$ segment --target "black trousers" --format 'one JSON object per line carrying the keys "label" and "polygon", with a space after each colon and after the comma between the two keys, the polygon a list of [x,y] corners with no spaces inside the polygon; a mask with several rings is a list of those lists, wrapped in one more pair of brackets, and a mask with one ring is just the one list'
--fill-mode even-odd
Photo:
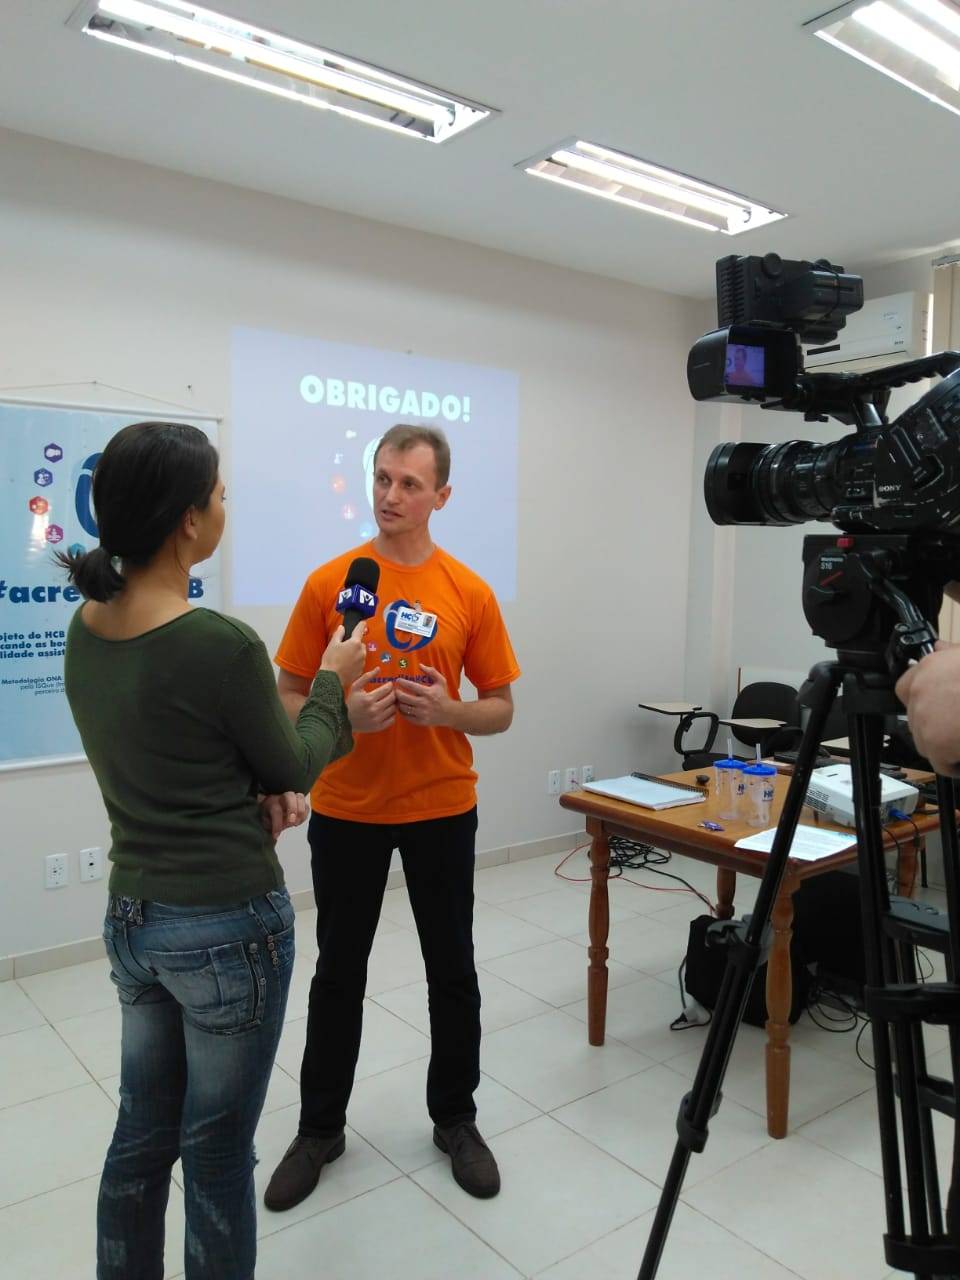
{"label": "black trousers", "polygon": [[479,1083],[480,996],[473,954],[473,885],[477,815],[476,809],[454,817],[405,824],[387,825],[348,822],[313,814],[308,829],[316,903],[319,955],[310,993],[306,1044],[301,1071],[300,1134],[327,1137],[343,1129],[360,1047],[368,959],[379,918],[393,848],[399,849],[425,964],[431,1033],[431,1054],[427,1077],[427,1109],[434,1123],[443,1126],[476,1116],[473,1094]]}

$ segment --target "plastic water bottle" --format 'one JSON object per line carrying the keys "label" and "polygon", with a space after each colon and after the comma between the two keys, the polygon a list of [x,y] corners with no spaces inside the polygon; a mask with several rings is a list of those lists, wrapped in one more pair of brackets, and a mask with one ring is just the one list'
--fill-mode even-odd
{"label": "plastic water bottle", "polygon": [[774,796],[774,781],[777,771],[773,766],[756,762],[743,768],[743,777],[745,784],[745,792],[742,818],[750,826],[760,828],[768,828],[771,822],[772,804]]}
{"label": "plastic water bottle", "polygon": [[729,756],[715,761],[715,791],[718,801],[718,816],[727,819],[737,818],[739,814],[741,783],[743,761]]}

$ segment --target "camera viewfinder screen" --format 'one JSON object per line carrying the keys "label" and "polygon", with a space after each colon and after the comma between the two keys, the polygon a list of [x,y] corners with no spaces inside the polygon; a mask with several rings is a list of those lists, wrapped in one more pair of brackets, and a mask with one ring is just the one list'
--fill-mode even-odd
{"label": "camera viewfinder screen", "polygon": [[726,358],[725,380],[727,385],[754,387],[762,388],[765,384],[765,352],[763,346],[738,344],[732,344],[728,347]]}

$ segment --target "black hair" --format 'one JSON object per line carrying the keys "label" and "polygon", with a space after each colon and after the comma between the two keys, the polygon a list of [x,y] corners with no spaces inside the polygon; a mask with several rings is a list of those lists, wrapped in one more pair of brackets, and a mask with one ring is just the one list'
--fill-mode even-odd
{"label": "black hair", "polygon": [[122,590],[126,582],[117,564],[148,565],[190,508],[207,509],[219,472],[219,455],[202,430],[185,424],[151,421],[127,425],[111,438],[95,466],[92,484],[92,500],[101,546],[84,553],[57,553],[56,560],[68,570],[70,579],[86,599],[106,602]]}

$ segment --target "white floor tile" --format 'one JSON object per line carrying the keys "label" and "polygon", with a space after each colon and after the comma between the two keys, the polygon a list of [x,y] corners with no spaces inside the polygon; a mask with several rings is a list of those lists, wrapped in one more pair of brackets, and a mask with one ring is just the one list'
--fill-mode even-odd
{"label": "white floor tile", "polygon": [[97,1083],[104,1094],[116,1109],[119,1105],[119,1101],[120,1073],[110,1076],[99,1078]]}
{"label": "white floor tile", "polygon": [[385,917],[381,913],[376,932],[378,936],[396,932],[405,927]]}
{"label": "white floor tile", "polygon": [[401,1179],[299,1223],[263,1240],[259,1253],[257,1280],[288,1280],[292,1277],[323,1275],[336,1280],[490,1280],[517,1280],[518,1272],[500,1258],[491,1249],[410,1181]]}
{"label": "white floor tile", "polygon": [[0,1046],[0,1109],[91,1082],[90,1077],[82,1065],[53,1029],[47,1025],[5,1035]]}
{"label": "white floor tile", "polygon": [[[430,1048],[429,1039],[402,1020],[368,999],[364,1004],[362,1041],[356,1076],[357,1080],[426,1056]],[[285,1022],[276,1058],[277,1063],[294,1079],[299,1079],[306,1031],[306,1019]]]}
{"label": "white floor tile", "polygon": [[403,928],[411,932],[416,932],[416,925],[406,888],[401,888],[387,891],[384,895],[380,918],[380,923],[387,922]]}
{"label": "white floor tile", "polygon": [[[707,1028],[694,1027],[672,1032],[670,1025],[682,1012],[679,987],[675,980],[672,988],[654,978],[644,977],[636,981],[608,991],[606,1025],[607,1034],[655,1061],[663,1062],[703,1046]],[[576,1018],[585,1025],[587,1021],[587,1001],[584,999],[563,1008],[564,1012]]]}
{"label": "white floor tile", "polygon": [[109,979],[110,963],[104,958],[28,977],[16,979],[19,985],[51,1023],[67,1018],[117,1005],[118,999],[115,986]]}
{"label": "white floor tile", "polygon": [[0,1111],[0,1149],[6,1156],[0,1163],[0,1205],[10,1205],[100,1172],[115,1123],[115,1111],[98,1085],[90,1083]]}
{"label": "white floor tile", "polygon": [[[708,1276],[713,1280],[796,1280],[796,1275],[681,1202],[677,1207],[657,1273],[657,1280],[687,1280]],[[635,1280],[645,1251],[654,1213],[650,1211],[644,1215],[555,1266],[539,1274],[536,1280]]]}
{"label": "white floor tile", "polygon": [[[505,1189],[493,1202],[472,1201],[451,1181],[448,1159],[435,1149],[424,1097],[429,1041],[423,964],[405,889],[388,892],[371,967],[377,997],[366,1000],[363,1045],[350,1111],[347,1154],[325,1171],[315,1194],[290,1214],[258,1213],[263,1242],[257,1280],[316,1271],[318,1258],[335,1280],[518,1280],[634,1280],[658,1190],[674,1148],[676,1111],[699,1062],[705,1031],[667,1029],[680,1008],[676,971],[698,903],[686,896],[648,892],[624,880],[611,882],[611,967],[606,1046],[592,1049],[586,1042],[586,930],[589,884],[567,884],[552,874],[560,854],[478,871],[476,916],[484,1031],[478,1123],[501,1164]],[[792,1034],[791,1137],[777,1144],[765,1135],[765,1033],[741,1028],[705,1154],[693,1158],[659,1276],[666,1280],[710,1273],[718,1280],[835,1280],[888,1278],[881,1248],[882,1190],[872,1073],[856,1061],[853,1035],[831,1035],[801,1021]],[[0,1273],[21,1280],[82,1280],[93,1273],[96,1185],[114,1122],[119,1064],[119,1011],[105,960],[0,985],[0,1151],[18,1154],[0,1165]],[[260,1192],[296,1131],[307,998],[315,953],[313,912],[298,913],[298,954],[286,1025],[258,1136]],[[168,1220],[167,1275],[182,1275],[182,1194],[174,1188]],[[714,868],[678,857],[670,867],[713,895]],[[927,1036],[931,1072],[949,1073],[942,1029]],[[943,1169],[949,1164],[949,1123],[936,1118]],[[569,875],[588,876],[588,858],[580,852],[565,865]],[[737,910],[755,893],[755,881],[740,878]]]}
{"label": "white floor tile", "polygon": [[[588,901],[583,901],[583,895],[571,893],[562,889],[554,889],[548,892],[506,903],[500,909],[560,937],[581,936],[587,926]],[[610,893],[609,908],[611,922],[633,917],[641,913],[622,901],[623,895]]]}
{"label": "white floor tile", "polygon": [[[791,1041],[805,1044],[821,1053],[852,1065],[858,1062],[858,1034],[859,1038],[859,1053],[867,1063],[873,1064],[873,1047],[871,1029],[860,1020],[854,1029],[847,1031],[827,1031],[812,1020],[815,1016],[822,1024],[827,1022],[827,1016],[843,1020],[844,1015],[835,1009],[806,1010],[791,1031]],[[950,1045],[946,1027],[926,1026],[923,1029],[927,1058]],[[835,1024],[827,1023],[831,1026],[850,1026],[850,1019]],[[861,1061],[861,1069],[869,1070]]]}
{"label": "white floor tile", "polygon": [[294,1078],[279,1065],[275,1064],[269,1082],[263,1110],[264,1115],[292,1105],[299,1105],[300,1093],[298,1078]]}
{"label": "white floor tile", "polygon": [[[551,1113],[558,1120],[658,1185],[662,1184],[677,1141],[676,1120],[682,1098],[689,1089],[690,1082],[666,1066],[657,1066],[600,1090]],[[684,1185],[690,1187],[772,1141],[753,1113],[725,1097],[718,1114],[708,1123],[710,1136],[703,1154],[692,1155]]]}
{"label": "white floor tile", "polygon": [[[553,872],[564,855],[549,855],[479,870],[475,877],[475,895],[479,901],[496,905],[558,889],[582,896],[589,893],[589,884],[574,883],[557,877]],[[590,876],[587,860],[571,859],[563,867],[569,876]]]}
{"label": "white floor tile", "polygon": [[495,1147],[502,1178],[502,1190],[494,1200],[477,1201],[461,1191],[444,1165],[433,1164],[412,1175],[416,1181],[526,1276],[533,1275],[623,1225],[656,1202],[657,1193],[652,1184],[545,1115],[500,1137]]}
{"label": "white floor tile", "polygon": [[[481,968],[478,973],[481,996],[481,1021],[484,1035],[550,1010],[551,1006],[513,985],[498,978]],[[374,1002],[389,1010],[425,1035],[429,1036],[429,1020],[427,1002],[427,986],[424,981],[377,995]]]}
{"label": "white floor tile", "polygon": [[306,1018],[294,1019],[287,1018],[284,1023],[274,1062],[281,1067],[291,1078],[299,1079],[304,1047],[307,1024]]}
{"label": "white floor tile", "polygon": [[[799,1131],[800,1135],[882,1177],[878,1116],[875,1089],[866,1093],[836,1108],[825,1115],[804,1125]],[[933,1117],[934,1133],[943,1198],[950,1183],[953,1139],[953,1122],[936,1112]]]}
{"label": "white floor tile", "polygon": [[[448,1159],[434,1145],[432,1139],[433,1127],[426,1110],[425,1099],[426,1062],[421,1061],[393,1069],[357,1083],[351,1097],[348,1114],[348,1123],[379,1151],[405,1172],[410,1172],[436,1160]],[[490,1139],[537,1116],[540,1111],[486,1075],[482,1075],[475,1097],[478,1113],[478,1127],[485,1138]]]}
{"label": "white floor tile", "polygon": [[[672,905],[657,913],[656,922],[667,927],[677,927],[687,938],[689,931],[690,922],[697,917],[712,913],[705,903],[695,896],[687,892],[669,895],[674,899]],[[716,901],[715,891],[708,894],[712,904]]]}
{"label": "white floor tile", "polygon": [[14,980],[0,982],[0,1036],[22,1031],[43,1025],[45,1020],[43,1015]]}
{"label": "white floor tile", "polygon": [[[35,1197],[0,1212],[0,1238],[3,1256],[3,1275],[22,1280],[90,1280],[96,1270],[96,1210],[100,1176],[94,1176]],[[171,1186],[166,1218],[166,1275],[182,1274],[184,1245],[184,1217],[182,1193],[178,1187]]]}
{"label": "white floor tile", "polygon": [[[791,1131],[854,1097],[873,1088],[872,1073],[858,1064],[847,1066],[802,1044],[791,1046],[788,1126]],[[766,1033],[750,1026],[741,1026],[734,1046],[723,1088],[724,1095],[762,1117],[766,1117],[765,1051]],[[670,1067],[691,1079],[695,1076],[700,1058],[700,1051],[693,1052],[670,1059]]]}
{"label": "white floor tile", "polygon": [[323,1170],[316,1190],[300,1204],[282,1213],[271,1212],[263,1206],[263,1194],[273,1172],[296,1135],[300,1105],[263,1115],[258,1127],[255,1143],[258,1160],[255,1176],[258,1211],[258,1236],[263,1237],[284,1231],[292,1225],[385,1184],[399,1176],[400,1171],[351,1129],[346,1133],[346,1149],[343,1155]]}
{"label": "white floor tile", "polygon": [[[587,988],[588,957],[586,947],[566,939],[558,939],[552,942],[510,955],[503,956],[484,962],[483,969],[555,1007],[560,1007],[584,998]],[[636,971],[612,959],[608,964],[608,989],[636,980]]]}
{"label": "white floor tile", "polygon": [[117,1004],[109,1008],[56,1022],[54,1028],[94,1078],[98,1079],[119,1073],[121,1057],[121,1007]]}
{"label": "white floor tile", "polygon": [[684,1192],[684,1199],[702,1213],[807,1280],[871,1280],[883,1276],[887,1270],[883,1255],[884,1206],[882,1180],[855,1164],[824,1151],[795,1134],[787,1140],[770,1143],[756,1153]]}
{"label": "white floor tile", "polygon": [[424,977],[424,964],[418,937],[406,930],[401,929],[394,932],[376,936],[368,964],[367,995],[373,996],[419,980]]}
{"label": "white floor tile", "polygon": [[535,946],[555,940],[556,934],[496,907],[478,904],[474,913],[474,937],[475,959],[478,964],[497,957],[530,949]]}
{"label": "white floor tile", "polygon": [[[663,923],[664,911],[652,915],[638,916],[611,924],[608,937],[609,964],[618,964],[653,976],[671,968],[675,974],[686,953],[689,931],[688,922]],[[589,935],[586,929],[575,941],[585,948],[589,943]]]}
{"label": "white floor tile", "polygon": [[316,954],[305,954],[298,946],[292,972],[285,1014],[285,1021],[293,1021],[307,1017],[310,988],[316,965]]}
{"label": "white floor tile", "polygon": [[576,847],[565,854],[561,853],[539,859],[550,872],[552,877],[551,884],[553,888],[561,887],[565,890],[573,889],[579,893],[589,895],[592,881],[592,875],[590,857],[590,839],[584,831]]}
{"label": "white floor tile", "polygon": [[644,1072],[652,1066],[651,1060],[609,1038],[602,1047],[588,1045],[584,1027],[564,1013],[554,1011],[484,1037],[482,1048],[483,1069],[487,1074],[543,1111],[553,1110],[619,1080]]}

